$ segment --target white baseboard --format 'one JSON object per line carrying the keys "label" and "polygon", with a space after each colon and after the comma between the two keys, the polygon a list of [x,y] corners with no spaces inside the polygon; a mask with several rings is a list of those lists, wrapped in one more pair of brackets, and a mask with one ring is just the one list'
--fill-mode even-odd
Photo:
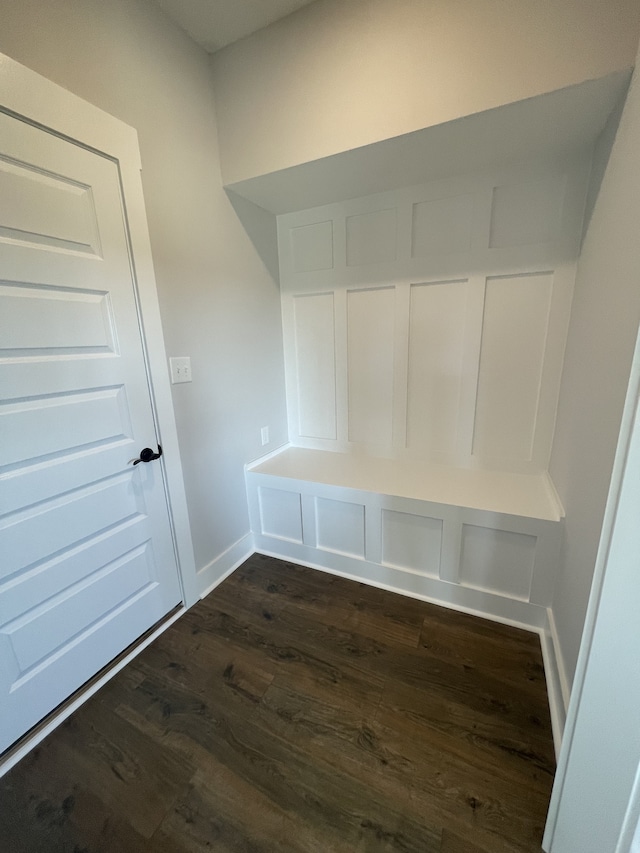
{"label": "white baseboard", "polygon": [[546,608],[526,602],[506,598],[400,569],[342,555],[282,540],[273,540],[256,534],[255,539],[255,550],[259,553],[296,564],[319,570],[388,591],[540,634],[547,624]]}
{"label": "white baseboard", "polygon": [[558,758],[562,741],[570,695],[570,689],[562,656],[553,610],[549,607],[547,611],[547,626],[540,633],[552,724],[556,757]]}
{"label": "white baseboard", "polygon": [[571,687],[570,682],[567,676],[562,649],[552,608],[550,606],[547,610],[550,634],[553,645],[563,704],[566,713],[569,703],[571,691]]}
{"label": "white baseboard", "polygon": [[10,751],[4,759],[0,761],[0,777],[4,775],[60,725],[119,672],[138,656],[141,652],[163,633],[186,612],[186,608],[182,607],[142,641],[137,644],[134,649],[106,671],[101,677],[93,681],[70,702],[62,707],[57,713],[53,713],[44,724],[39,725],[32,734],[25,737],[18,747]]}
{"label": "white baseboard", "polygon": [[199,570],[197,574],[200,599],[204,598],[247,559],[255,552],[253,533],[248,533],[211,562]]}

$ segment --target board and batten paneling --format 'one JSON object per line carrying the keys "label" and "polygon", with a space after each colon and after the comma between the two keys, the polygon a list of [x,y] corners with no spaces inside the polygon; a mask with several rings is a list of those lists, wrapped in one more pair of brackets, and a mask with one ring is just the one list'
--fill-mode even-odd
{"label": "board and batten paneling", "polygon": [[432,577],[439,577],[440,571],[443,523],[442,519],[423,516],[417,514],[388,509],[382,509],[381,526],[382,549],[381,562],[392,567],[412,571]]}
{"label": "board and batten paneling", "polygon": [[295,446],[342,451],[375,449],[378,454],[467,467],[484,467],[523,473],[547,469],[581,232],[588,162],[579,158],[569,162],[539,163],[477,176],[450,179],[280,216],[278,226],[290,438]]}
{"label": "board and batten paneling", "polygon": [[475,380],[477,358],[474,352],[469,355],[469,323],[473,321],[472,311],[478,300],[482,300],[482,286],[476,284],[463,280],[414,285],[410,287],[407,402],[406,446],[409,450],[430,451],[446,454],[456,454],[465,422],[464,412],[470,402],[464,398],[469,383],[464,380],[470,375]]}
{"label": "board and batten paneling", "polygon": [[487,528],[472,524],[463,524],[460,563],[460,583],[464,586],[522,601],[529,601],[535,560],[535,554],[537,541],[536,536],[518,532]]}
{"label": "board and batten paneling", "polygon": [[473,448],[474,454],[481,457],[530,461],[532,457],[551,303],[553,280],[552,274],[488,278],[486,284]]}
{"label": "board and batten paneling", "polygon": [[412,258],[427,258],[437,254],[448,254],[464,252],[470,250],[473,230],[473,217],[474,197],[470,194],[466,194],[414,203],[412,214],[412,240],[411,244]]}
{"label": "board and batten paneling", "polygon": [[332,269],[334,264],[333,253],[333,239],[332,220],[321,222],[313,223],[292,228],[290,232],[290,247],[292,263],[292,268],[296,274],[307,271],[324,270]]}
{"label": "board and batten paneling", "polygon": [[346,262],[349,267],[384,263],[395,261],[397,252],[396,222],[397,214],[395,207],[346,217]]}
{"label": "board and batten paneling", "polygon": [[297,430],[300,436],[319,439],[336,439],[336,381],[334,311],[334,297],[331,293],[298,296],[294,299],[295,357],[297,380],[297,391],[296,396],[298,416]]}
{"label": "board and batten paneling", "polygon": [[388,447],[392,440],[394,341],[394,290],[389,287],[363,290],[349,291],[347,295],[348,387],[348,435],[351,442],[369,446],[381,445]]}

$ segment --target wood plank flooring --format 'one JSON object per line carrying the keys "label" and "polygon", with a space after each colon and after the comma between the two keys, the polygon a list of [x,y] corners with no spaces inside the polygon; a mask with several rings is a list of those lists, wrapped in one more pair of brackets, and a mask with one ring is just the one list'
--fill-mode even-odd
{"label": "wood plank flooring", "polygon": [[312,853],[377,853],[383,851],[433,853],[539,853],[555,764],[541,653],[538,636],[256,554],[215,591],[189,611],[0,781],[0,849],[14,853],[146,853],[192,853],[196,851],[308,851]]}

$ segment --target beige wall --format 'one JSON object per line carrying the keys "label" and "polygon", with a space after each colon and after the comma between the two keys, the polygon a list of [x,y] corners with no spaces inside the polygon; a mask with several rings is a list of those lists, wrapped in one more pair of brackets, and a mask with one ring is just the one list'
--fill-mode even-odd
{"label": "beige wall", "polygon": [[640,26],[640,4],[633,0],[431,0],[319,0],[291,16],[215,54],[213,64],[222,168],[226,184],[340,152],[570,85],[633,65]]}
{"label": "beige wall", "polygon": [[[563,661],[569,682],[573,679],[591,583],[640,315],[640,241],[638,237],[640,214],[640,78],[636,70],[589,222],[578,267],[550,471],[566,510],[566,536],[553,605]],[[596,156],[593,173],[596,186],[603,172],[614,127],[607,128]]]}
{"label": "beige wall", "polygon": [[140,140],[145,196],[168,355],[191,355],[194,383],[173,387],[174,399],[197,566],[205,566],[249,530],[242,464],[261,454],[260,426],[270,425],[273,448],[286,440],[286,428],[279,292],[276,284],[268,273],[238,219],[221,186],[208,56],[167,19],[153,3],[135,0],[0,0],[0,50],[137,128]]}

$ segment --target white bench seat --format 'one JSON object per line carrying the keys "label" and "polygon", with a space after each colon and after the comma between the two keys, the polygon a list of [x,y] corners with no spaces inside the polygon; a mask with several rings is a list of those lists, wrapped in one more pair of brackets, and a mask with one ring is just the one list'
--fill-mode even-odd
{"label": "white bench seat", "polygon": [[259,551],[456,608],[537,630],[546,629],[562,533],[563,509],[547,474],[520,474],[483,470],[468,470],[353,454],[289,447],[247,467],[246,480],[252,535]]}
{"label": "white bench seat", "polygon": [[520,474],[478,469],[466,469],[407,462],[362,455],[340,453],[291,447],[249,468],[251,472],[430,502],[551,521],[559,521],[564,515],[563,509],[547,474]]}

